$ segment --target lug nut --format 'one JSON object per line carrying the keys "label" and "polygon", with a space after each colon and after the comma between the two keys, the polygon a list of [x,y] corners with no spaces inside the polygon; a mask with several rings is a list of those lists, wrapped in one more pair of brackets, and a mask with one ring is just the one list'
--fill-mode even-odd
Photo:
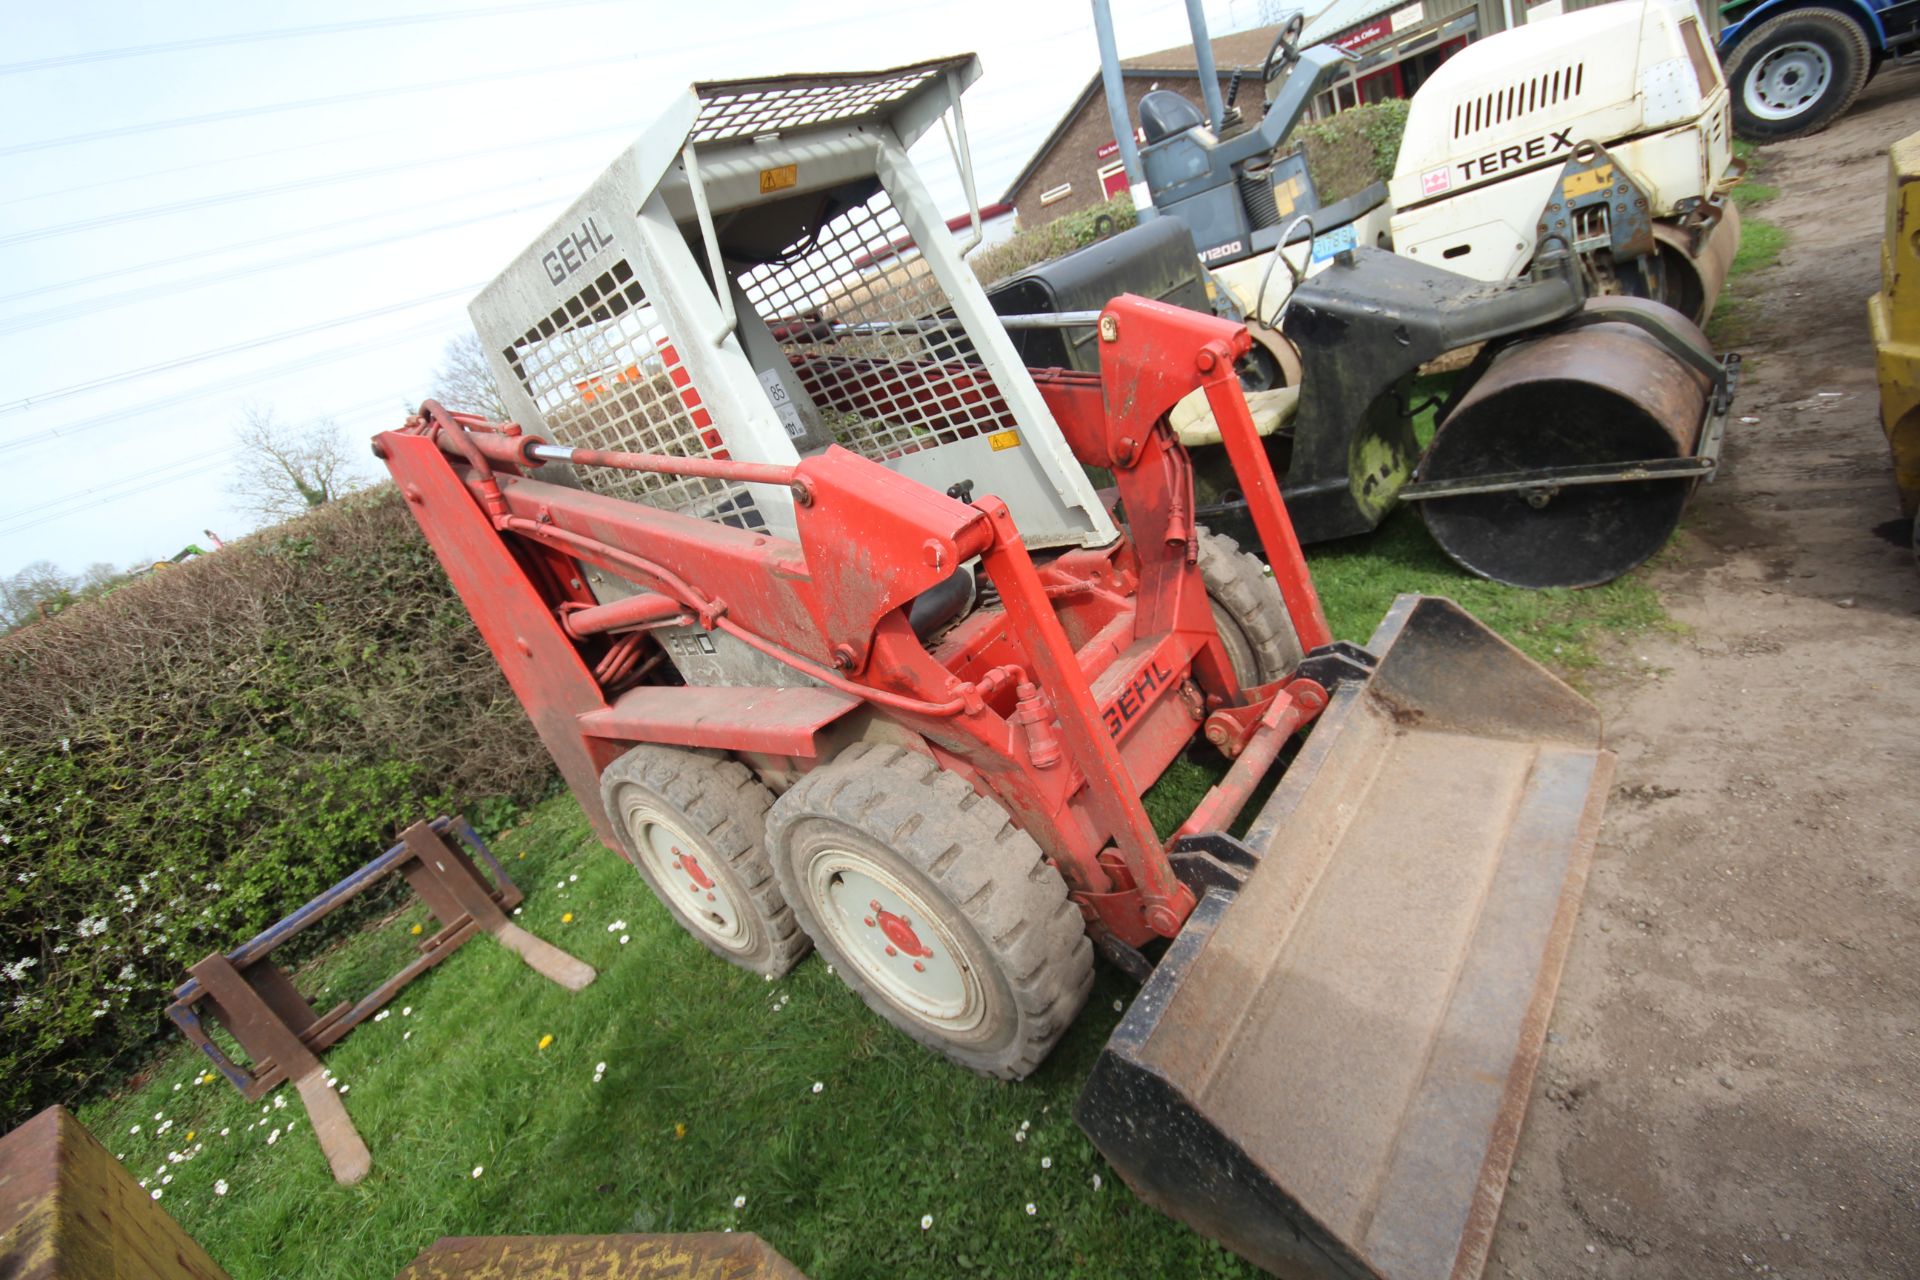
{"label": "lug nut", "polygon": [[889,944],[885,949],[886,954],[889,956],[896,956],[897,954],[896,948]]}

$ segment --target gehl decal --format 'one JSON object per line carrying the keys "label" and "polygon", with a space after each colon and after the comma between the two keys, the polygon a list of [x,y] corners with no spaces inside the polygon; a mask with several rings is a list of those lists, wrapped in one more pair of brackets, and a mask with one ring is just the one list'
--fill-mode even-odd
{"label": "gehl decal", "polygon": [[1156,658],[1111,702],[1103,709],[1102,716],[1111,736],[1117,740],[1127,724],[1149,705],[1146,695],[1169,684],[1174,677]]}
{"label": "gehl decal", "polygon": [[1500,173],[1514,166],[1549,157],[1574,148],[1569,129],[1555,130],[1529,139],[1522,143],[1513,144],[1462,163],[1458,166],[1465,181],[1483,179]]}
{"label": "gehl decal", "polygon": [[575,230],[564,237],[540,259],[552,284],[562,284],[600,251],[614,243],[599,230],[594,218],[589,216]]}

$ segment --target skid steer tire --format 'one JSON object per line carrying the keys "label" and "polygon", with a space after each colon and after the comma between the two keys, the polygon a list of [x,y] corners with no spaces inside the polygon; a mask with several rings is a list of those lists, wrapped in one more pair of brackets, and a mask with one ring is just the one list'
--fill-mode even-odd
{"label": "skid steer tire", "polygon": [[1092,951],[1080,911],[1033,839],[1013,825],[1004,809],[927,756],[892,744],[861,743],[806,776],[777,800],[768,818],[768,844],[781,889],[823,957],[872,1010],[914,1039],[969,1069],[1003,1079],[1021,1079],[1041,1064],[1081,1009],[1092,981]]}
{"label": "skid steer tire", "polygon": [[1254,556],[1242,550],[1233,538],[1199,529],[1197,563],[1214,615],[1215,625],[1226,648],[1237,681],[1244,687],[1269,683],[1289,674],[1304,656],[1281,593],[1266,567]]}
{"label": "skid steer tire", "polygon": [[789,971],[811,946],[781,893],[765,848],[765,822],[773,795],[742,764],[727,758],[665,746],[645,745],[634,748],[608,766],[600,779],[604,808],[630,861],[679,925],[717,956],[751,972],[778,977]]}
{"label": "skid steer tire", "polygon": [[1725,68],[1736,136],[1754,142],[1770,142],[1817,133],[1836,121],[1852,104],[1867,83],[1871,67],[1871,48],[1867,34],[1855,20],[1830,8],[1793,9],[1759,26],[1739,42]]}

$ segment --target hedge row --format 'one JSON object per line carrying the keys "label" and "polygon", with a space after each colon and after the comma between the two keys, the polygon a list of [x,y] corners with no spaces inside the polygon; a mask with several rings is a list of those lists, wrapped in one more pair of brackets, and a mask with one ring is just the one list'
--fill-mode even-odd
{"label": "hedge row", "polygon": [[1406,100],[1389,99],[1346,109],[1324,120],[1299,125],[1292,136],[1305,150],[1310,175],[1321,203],[1330,205],[1375,183],[1392,177],[1410,106]]}
{"label": "hedge row", "polygon": [[138,1060],[165,1025],[159,1014],[185,966],[252,935],[379,851],[406,822],[451,806],[476,814],[534,798],[551,784],[550,761],[396,492],[386,485],[0,638],[0,1118],[0,1132],[52,1100],[70,1101]]}

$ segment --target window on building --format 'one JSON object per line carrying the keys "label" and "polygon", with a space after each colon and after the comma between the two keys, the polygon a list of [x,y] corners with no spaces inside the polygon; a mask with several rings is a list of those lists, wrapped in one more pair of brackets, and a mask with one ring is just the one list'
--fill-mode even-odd
{"label": "window on building", "polygon": [[1063,183],[1043,191],[1040,195],[1040,203],[1044,206],[1054,203],[1069,196],[1072,191],[1072,183]]}

